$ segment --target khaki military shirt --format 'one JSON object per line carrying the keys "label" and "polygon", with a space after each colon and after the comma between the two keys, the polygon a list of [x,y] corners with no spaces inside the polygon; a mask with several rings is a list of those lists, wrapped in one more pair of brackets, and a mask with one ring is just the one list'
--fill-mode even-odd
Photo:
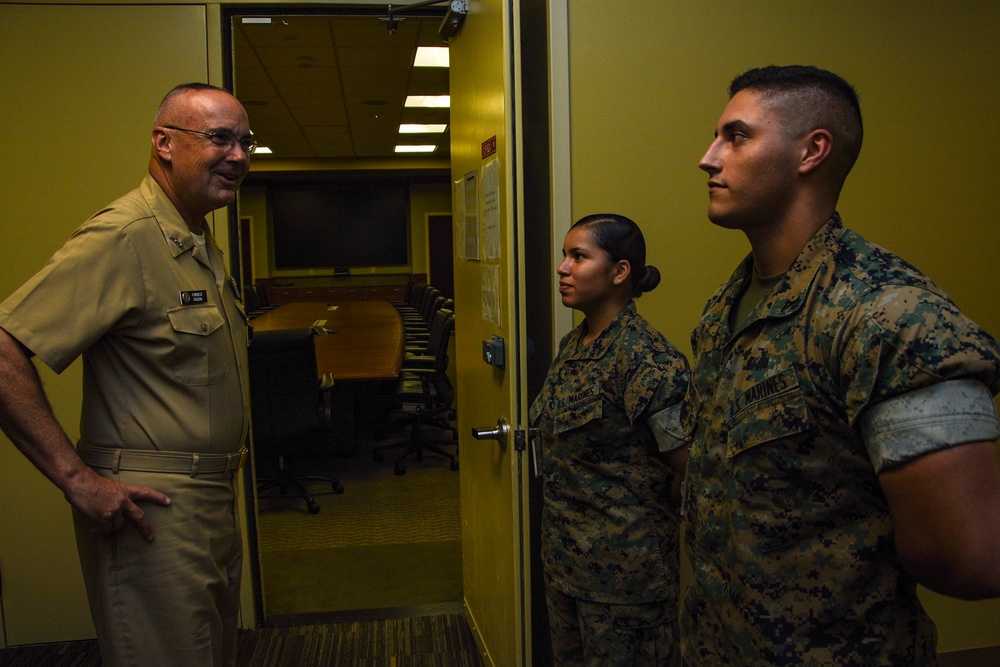
{"label": "khaki military shirt", "polygon": [[541,430],[543,483],[542,555],[547,577],[555,588],[575,597],[600,602],[639,603],[678,599],[678,521],[668,498],[672,473],[660,458],[659,449],[670,449],[687,443],[680,431],[680,409],[690,375],[686,359],[637,313],[632,303],[592,343],[584,344],[586,321],[564,338],[544,384],[531,409],[531,422]]}
{"label": "khaki military shirt", "polygon": [[[915,582],[900,566],[894,546],[892,521],[876,472],[945,445],[997,437],[995,412],[973,433],[912,440],[861,434],[866,411],[959,379],[994,393],[999,387],[1000,350],[995,340],[963,315],[952,301],[915,268],[843,227],[837,215],[809,242],[783,279],[735,332],[728,317],[753,269],[749,256],[708,304],[693,337],[694,367],[687,412],[693,433],[685,495],[686,539],[695,574],[681,613],[685,658],[692,665],[935,665],[935,628],[918,601]],[[938,435],[954,429],[954,414],[938,422]]]}
{"label": "khaki military shirt", "polygon": [[232,453],[242,448],[247,432],[248,414],[247,344],[248,328],[234,283],[225,275],[221,254],[209,231],[207,247],[214,256],[217,273],[169,199],[152,178],[147,176],[138,188],[118,199],[81,226],[40,272],[0,305],[0,325],[58,373],[82,354],[84,365],[81,441],[93,446],[207,453]]}

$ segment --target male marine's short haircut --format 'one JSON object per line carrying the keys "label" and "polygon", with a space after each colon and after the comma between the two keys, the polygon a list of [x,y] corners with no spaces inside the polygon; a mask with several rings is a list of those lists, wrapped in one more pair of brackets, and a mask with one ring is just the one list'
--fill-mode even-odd
{"label": "male marine's short haircut", "polygon": [[749,70],[733,79],[729,89],[730,97],[743,90],[747,89],[760,93],[763,100],[781,113],[784,121],[783,130],[786,136],[800,137],[813,130],[821,128],[829,131],[834,139],[832,156],[842,178],[847,176],[859,156],[863,138],[863,124],[858,96],[853,86],[836,74],[816,67],[795,65],[778,67],[773,65]]}
{"label": "male marine's short haircut", "polygon": [[163,125],[165,122],[165,117],[171,112],[174,107],[174,103],[177,98],[191,92],[210,90],[221,91],[230,94],[229,91],[210,84],[196,82],[178,85],[166,94],[160,103],[156,112],[153,123],[154,127]]}

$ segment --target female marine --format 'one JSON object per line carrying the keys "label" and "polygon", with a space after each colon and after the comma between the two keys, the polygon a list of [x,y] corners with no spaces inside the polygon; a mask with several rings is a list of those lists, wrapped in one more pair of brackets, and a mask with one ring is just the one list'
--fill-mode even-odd
{"label": "female marine", "polygon": [[622,215],[588,215],[574,224],[565,238],[562,262],[557,269],[562,304],[580,311],[586,318],[560,342],[560,350],[531,409],[531,421],[540,431],[543,483],[542,550],[554,665],[646,666],[680,665],[676,617],[678,590],[678,530],[674,498],[678,498],[688,445],[679,425],[682,402],[690,376],[686,359],[636,311],[635,298],[656,287],[661,279],[657,268],[645,264],[645,241],[637,224]]}

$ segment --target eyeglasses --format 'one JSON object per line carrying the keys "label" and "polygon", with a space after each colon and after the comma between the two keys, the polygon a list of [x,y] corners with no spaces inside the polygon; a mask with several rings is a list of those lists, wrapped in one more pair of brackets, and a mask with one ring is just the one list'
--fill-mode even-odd
{"label": "eyeglasses", "polygon": [[251,156],[255,151],[258,144],[256,138],[252,135],[250,135],[237,139],[232,132],[225,130],[213,132],[208,132],[167,125],[162,126],[169,129],[201,135],[207,138],[216,146],[230,151],[238,142],[243,152]]}

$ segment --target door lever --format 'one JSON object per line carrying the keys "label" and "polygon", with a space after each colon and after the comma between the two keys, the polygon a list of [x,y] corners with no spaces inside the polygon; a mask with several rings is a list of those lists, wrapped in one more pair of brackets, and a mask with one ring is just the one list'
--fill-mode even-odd
{"label": "door lever", "polygon": [[482,429],[472,428],[472,436],[478,440],[496,440],[504,449],[507,444],[507,438],[509,431],[509,427],[502,417],[497,420],[496,428],[492,429]]}

